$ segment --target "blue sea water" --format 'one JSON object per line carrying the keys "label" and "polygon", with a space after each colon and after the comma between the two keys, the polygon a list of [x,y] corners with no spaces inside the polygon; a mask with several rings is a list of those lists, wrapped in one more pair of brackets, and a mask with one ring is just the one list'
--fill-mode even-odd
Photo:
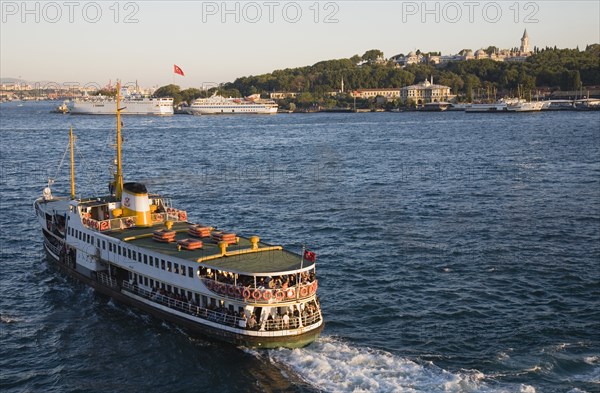
{"label": "blue sea water", "polygon": [[188,210],[190,220],[215,225],[299,250],[305,244],[317,253],[319,289],[326,325],[322,338],[304,349],[259,351],[237,348],[200,337],[123,306],[62,275],[46,262],[32,204],[52,176],[54,194],[68,194],[68,157],[62,162],[68,141],[68,126],[73,125],[77,140],[77,194],[106,193],[112,154],[114,118],[49,114],[55,102],[0,105],[1,164],[0,267],[0,390],[4,392],[545,392],[599,392],[600,386],[600,113],[575,112],[514,114],[416,113],[315,114],[244,117],[124,117],[124,180],[145,182],[150,190],[171,196],[175,205]]}

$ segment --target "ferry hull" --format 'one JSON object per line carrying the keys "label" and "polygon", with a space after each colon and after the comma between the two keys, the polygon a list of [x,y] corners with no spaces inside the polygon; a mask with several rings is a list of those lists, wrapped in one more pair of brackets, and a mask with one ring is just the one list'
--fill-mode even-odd
{"label": "ferry hull", "polygon": [[48,248],[44,242],[44,249],[48,260],[57,267],[57,269],[70,277],[91,287],[99,293],[115,300],[122,304],[139,309],[159,319],[173,323],[183,327],[191,333],[208,338],[213,338],[234,345],[255,348],[263,348],[267,349],[284,347],[289,348],[299,348],[307,346],[318,338],[324,327],[322,319],[320,326],[295,336],[275,337],[255,337],[232,333],[221,329],[213,328],[161,310],[124,294],[120,291],[105,285],[77,271],[74,266],[70,266]]}

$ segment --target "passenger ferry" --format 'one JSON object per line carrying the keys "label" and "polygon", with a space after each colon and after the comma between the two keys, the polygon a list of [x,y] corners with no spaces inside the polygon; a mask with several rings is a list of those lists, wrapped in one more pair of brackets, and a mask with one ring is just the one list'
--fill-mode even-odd
{"label": "passenger ferry", "polygon": [[180,325],[193,332],[241,346],[264,348],[305,346],[317,338],[324,326],[319,300],[317,296],[316,255],[307,249],[297,254],[280,246],[265,243],[257,236],[246,237],[199,223],[190,222],[186,211],[173,206],[170,199],[148,192],[145,185],[137,182],[123,182],[121,147],[120,94],[116,101],[116,170],[109,194],[76,199],[75,188],[73,131],[70,132],[71,183],[70,197],[55,197],[50,189],[51,181],[34,204],[35,213],[42,230],[44,248],[49,259],[55,262],[59,269],[119,302],[139,308],[157,317]]}
{"label": "passenger ferry", "polygon": [[208,98],[201,98],[194,100],[188,110],[191,114],[198,115],[225,114],[277,114],[278,106],[273,100],[261,100],[259,95],[250,96],[243,99],[231,98],[227,98],[215,94]]}
{"label": "passenger ferry", "polygon": [[[174,114],[173,102],[173,98],[168,97],[156,98],[145,97],[139,94],[128,94],[124,88],[121,94],[126,93],[121,103],[122,107],[121,114],[140,115],[150,115],[169,116]],[[70,110],[70,114],[99,115],[114,115],[116,111],[115,100],[110,97],[101,96],[95,97],[87,97],[73,101]]]}

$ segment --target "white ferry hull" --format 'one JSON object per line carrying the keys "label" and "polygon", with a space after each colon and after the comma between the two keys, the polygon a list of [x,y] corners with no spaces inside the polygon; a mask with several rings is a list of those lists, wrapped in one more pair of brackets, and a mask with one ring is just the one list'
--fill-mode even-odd
{"label": "white ferry hull", "polygon": [[[139,115],[150,115],[169,116],[174,114],[173,103],[173,99],[161,99],[126,100],[121,101],[122,110],[120,114]],[[116,105],[114,101],[108,100],[100,101],[74,101],[70,109],[71,114],[98,115],[115,115],[116,111]]]}

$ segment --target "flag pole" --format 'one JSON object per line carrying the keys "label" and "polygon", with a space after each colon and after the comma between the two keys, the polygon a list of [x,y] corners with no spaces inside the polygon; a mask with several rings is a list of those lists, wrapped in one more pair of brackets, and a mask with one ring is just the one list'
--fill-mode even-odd
{"label": "flag pole", "polygon": [[[300,296],[301,275],[303,273],[301,272],[300,272],[297,277],[296,290],[296,299],[298,300]],[[305,246],[303,243],[302,247],[301,258],[301,269],[299,270],[302,270],[303,266],[304,256],[305,250]]]}

